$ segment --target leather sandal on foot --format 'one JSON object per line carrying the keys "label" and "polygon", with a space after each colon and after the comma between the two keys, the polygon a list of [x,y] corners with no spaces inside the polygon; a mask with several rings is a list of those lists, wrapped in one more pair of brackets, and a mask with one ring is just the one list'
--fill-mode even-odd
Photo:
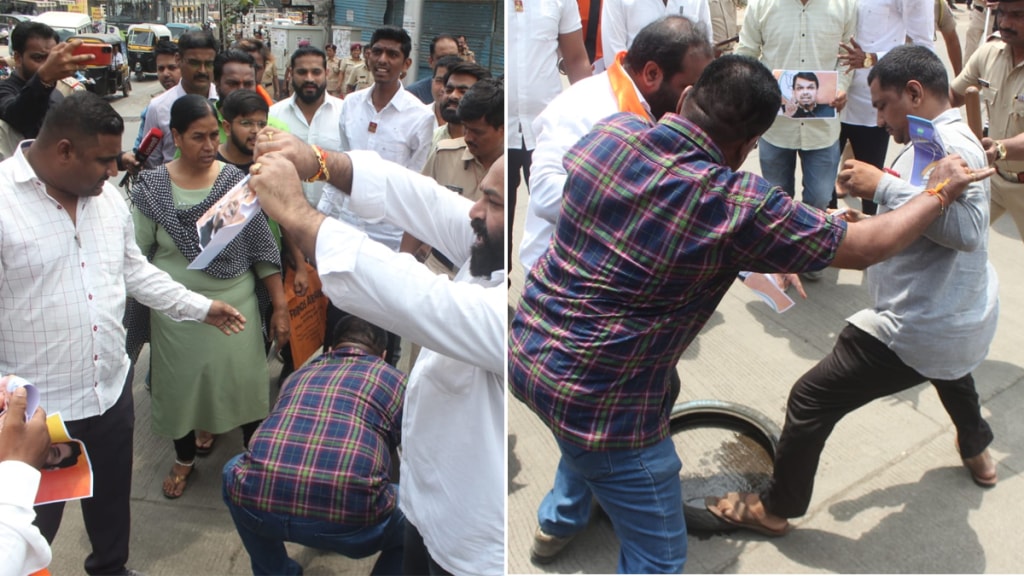
{"label": "leather sandal on foot", "polygon": [[[968,458],[962,458],[962,463],[968,470],[971,475],[973,482],[980,487],[985,488],[991,488],[997,485],[998,479],[996,466],[992,458],[987,448],[975,456]],[[961,451],[958,436],[955,440],[955,445],[958,451]]]}
{"label": "leather sandal on foot", "polygon": [[963,464],[968,470],[975,484],[983,488],[991,488],[997,485],[998,479],[995,465],[986,449],[981,453],[973,457],[963,459]]}
{"label": "leather sandal on foot", "polygon": [[[708,497],[705,501],[706,507],[709,512],[722,521],[738,528],[751,530],[769,537],[780,537],[791,531],[792,527],[787,521],[781,528],[773,528],[763,523],[762,519],[754,517],[748,498],[755,495],[732,492],[722,498],[714,497]],[[730,506],[722,506],[727,502]]]}

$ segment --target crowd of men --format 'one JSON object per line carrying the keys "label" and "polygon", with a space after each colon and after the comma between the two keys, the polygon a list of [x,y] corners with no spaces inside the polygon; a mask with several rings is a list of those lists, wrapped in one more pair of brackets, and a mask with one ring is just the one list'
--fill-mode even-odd
{"label": "crowd of men", "polygon": [[[121,171],[157,170],[177,157],[171,119],[174,103],[191,94],[211,101],[219,122],[218,160],[249,172],[266,214],[279,228],[283,261],[297,269],[290,281],[297,295],[308,291],[307,263],[312,265],[330,301],[323,355],[283,379],[279,400],[245,449],[224,467],[223,495],[256,574],[299,574],[303,568],[286,555],[284,541],[296,542],[357,558],[380,553],[373,573],[501,573],[504,568],[504,375],[507,326],[504,254],[504,81],[476,62],[463,37],[441,35],[432,42],[426,93],[414,93],[402,83],[412,65],[413,41],[404,29],[388,25],[374,30],[365,46],[353,43],[348,61],[338,62],[336,46],[297,45],[285,63],[289,97],[279,99],[261,82],[270,63],[268,47],[257,38],[240,38],[222,48],[209,31],[191,31],[156,47],[157,77],[163,90],[145,106],[134,150],[121,149],[124,121],[104,99],[87,92],[63,93],[55,85],[85,66],[91,56],[74,56],[78,41],[64,42],[45,24],[27,23],[12,32],[16,74],[0,85],[0,117],[17,137],[0,168],[3,260],[3,322],[29,327],[0,335],[0,372],[22,374],[38,387],[45,410],[62,412],[70,433],[85,444],[94,470],[95,494],[81,505],[92,549],[83,566],[88,574],[133,574],[128,566],[134,406],[131,389],[139,349],[125,344],[124,316],[126,295],[177,320],[205,321],[230,336],[254,321],[229,305],[194,294],[151,265],[138,250],[124,196],[106,180]],[[45,567],[61,518],[63,503],[30,507],[35,481],[24,469],[5,465],[2,470],[28,485],[10,502],[19,512],[0,521],[13,523],[23,563],[9,564],[16,574]],[[0,456],[36,465],[33,449],[6,448],[36,426],[32,420],[28,431],[9,426]],[[396,370],[403,340],[421,348],[409,375]],[[157,132],[165,135],[151,154],[137,158],[140,143]]]}

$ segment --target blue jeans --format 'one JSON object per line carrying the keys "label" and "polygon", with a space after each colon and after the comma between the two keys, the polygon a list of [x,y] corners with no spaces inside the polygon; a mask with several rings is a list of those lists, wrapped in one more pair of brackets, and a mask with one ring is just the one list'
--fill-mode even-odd
{"label": "blue jeans", "polygon": [[351,558],[363,558],[381,551],[371,575],[402,574],[405,517],[397,506],[388,519],[374,526],[352,526],[282,514],[258,511],[236,505],[230,499],[229,488],[234,482],[233,469],[241,454],[227,462],[223,471],[223,496],[244,546],[249,554],[254,575],[302,575],[302,566],[288,557],[284,544],[285,541],[298,543],[313,548],[329,550]]}
{"label": "blue jeans", "polygon": [[646,449],[598,452],[585,450],[556,438],[561,454],[553,488],[545,497],[538,510],[539,527],[547,534],[559,537],[568,537],[582,530],[588,524],[592,494],[610,518],[620,542],[618,572],[638,574],[681,573],[686,560],[687,540],[679,472],[682,466],[670,437]]}
{"label": "blue jeans", "polygon": [[773,185],[781,187],[791,197],[795,197],[795,181],[796,159],[799,153],[802,169],[803,203],[824,210],[831,201],[840,158],[840,152],[838,140],[829,147],[816,150],[800,150],[776,147],[761,138],[758,143],[760,166],[763,177]]}

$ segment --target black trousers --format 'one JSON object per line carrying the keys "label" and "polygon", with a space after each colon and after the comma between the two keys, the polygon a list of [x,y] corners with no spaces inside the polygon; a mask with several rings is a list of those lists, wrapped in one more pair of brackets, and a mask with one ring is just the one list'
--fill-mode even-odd
{"label": "black trousers", "polygon": [[511,272],[513,245],[511,241],[517,200],[517,190],[521,182],[520,173],[522,171],[522,177],[529,187],[530,172],[532,161],[532,150],[525,149],[525,142],[522,148],[508,148],[506,158],[506,174],[507,184],[505,204],[506,216],[506,230],[508,249],[508,258],[505,271]]}
{"label": "black trousers", "polygon": [[[885,129],[877,126],[865,126],[842,123],[839,139],[840,151],[850,142],[855,159],[868,163],[882,169],[885,161],[890,136]],[[877,206],[874,202],[867,200],[862,200],[862,212],[873,215],[877,213]]]}
{"label": "black trousers", "polygon": [[421,535],[412,523],[407,521],[405,525],[403,560],[403,573],[407,576],[451,576],[451,574],[433,560],[428,551]]}
{"label": "black trousers", "polygon": [[[802,516],[809,506],[820,455],[826,441],[838,421],[848,413],[878,398],[899,392],[930,380],[905,364],[882,342],[852,325],[847,325],[841,333],[832,352],[800,378],[791,391],[788,401],[786,419],[776,452],[772,481],[761,496],[766,509],[773,514],[787,518]],[[993,439],[992,431],[981,415],[978,395],[971,374],[953,380],[931,380],[957,431],[961,458],[979,455]]]}
{"label": "black trousers", "polygon": [[[133,459],[134,407],[132,389],[133,367],[129,371],[121,396],[111,408],[101,415],[80,420],[65,422],[70,435],[84,442],[92,464],[94,476],[94,497],[81,500],[84,523],[92,548],[84,563],[85,571],[91,575],[124,573],[129,554],[130,524],[130,502]],[[36,517],[35,524],[48,542],[52,543],[59,529],[64,509],[64,502],[35,507]]]}

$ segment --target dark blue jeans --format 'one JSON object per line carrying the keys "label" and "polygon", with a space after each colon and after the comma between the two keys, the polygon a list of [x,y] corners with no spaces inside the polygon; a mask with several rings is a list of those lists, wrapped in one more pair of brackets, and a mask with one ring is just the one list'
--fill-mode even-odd
{"label": "dark blue jeans", "polygon": [[242,455],[238,455],[225,464],[223,475],[223,496],[241,539],[250,557],[254,575],[302,575],[302,567],[287,555],[284,542],[292,542],[319,549],[329,550],[351,558],[363,558],[381,552],[370,574],[377,575],[402,574],[405,517],[397,506],[389,519],[374,526],[352,526],[282,514],[264,512],[239,506],[233,503],[229,495],[229,488],[234,482],[233,468]]}

